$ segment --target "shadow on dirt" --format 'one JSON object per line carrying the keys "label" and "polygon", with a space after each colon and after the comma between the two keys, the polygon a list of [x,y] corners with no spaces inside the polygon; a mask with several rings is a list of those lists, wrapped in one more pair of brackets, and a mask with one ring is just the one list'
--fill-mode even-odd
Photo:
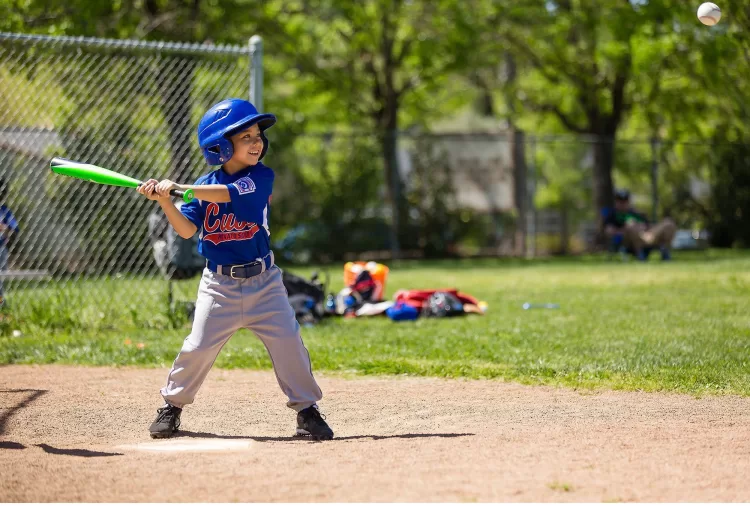
{"label": "shadow on dirt", "polygon": [[20,443],[9,441],[0,441],[0,449],[24,449],[27,447],[26,446]]}
{"label": "shadow on dirt", "polygon": [[[6,407],[4,401],[0,406],[0,437],[4,434],[8,420],[17,412],[31,404],[40,397],[48,392],[47,390],[25,389],[1,389],[0,394],[3,399],[10,397],[14,394],[24,394],[21,401]],[[0,449],[10,449],[21,450],[27,448],[23,444],[11,441],[0,441]]]}
{"label": "shadow on dirt", "polygon": [[0,405],[0,435],[4,434],[7,421],[17,412],[31,404],[40,397],[48,392],[47,390],[23,389],[4,389],[0,391],[1,396],[6,398],[6,394],[26,394],[24,399],[20,402],[7,408]]}
{"label": "shadow on dirt", "polygon": [[101,457],[122,456],[122,453],[113,453],[103,452],[81,449],[65,449],[57,448],[44,444],[36,444],[35,446],[39,447],[47,453],[56,455],[75,456],[88,458],[95,457]]}
{"label": "shadow on dirt", "polygon": [[[172,437],[175,438],[185,437],[194,438],[202,438],[252,440],[258,442],[284,442],[305,441],[310,440],[304,436],[288,436],[272,437],[250,436],[221,435],[210,433],[186,431],[181,430]],[[334,437],[334,441],[357,440],[363,440],[368,439],[373,440],[396,439],[433,438],[452,438],[472,436],[476,434],[470,433],[425,433],[423,434],[372,435],[362,435]]]}

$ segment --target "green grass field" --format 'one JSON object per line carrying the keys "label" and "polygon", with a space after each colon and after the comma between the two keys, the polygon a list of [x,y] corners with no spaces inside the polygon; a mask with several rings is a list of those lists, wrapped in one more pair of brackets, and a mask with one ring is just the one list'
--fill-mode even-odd
{"label": "green grass field", "polygon": [[[697,395],[709,393],[750,394],[750,253],[711,252],[679,255],[669,264],[610,261],[594,258],[539,261],[499,260],[408,262],[392,265],[387,291],[390,297],[397,289],[455,287],[489,303],[487,315],[395,323],[382,316],[351,320],[331,319],[313,328],[303,328],[303,338],[311,353],[315,370],[351,374],[403,374],[447,377],[494,378],[530,383],[595,388],[685,392]],[[11,306],[0,323],[0,363],[47,363],[162,366],[170,365],[190,327],[171,328],[165,310],[166,282],[159,280],[112,279],[55,289],[20,289],[10,294]],[[250,333],[242,330],[228,343],[217,360],[216,367],[269,369],[271,365],[263,345]],[[560,303],[560,309],[522,310],[525,301]],[[179,283],[180,298],[191,300],[198,280]],[[330,268],[334,291],[342,287],[341,267]],[[311,269],[290,269],[296,273],[308,275]],[[22,330],[22,337],[13,337],[13,330]]]}

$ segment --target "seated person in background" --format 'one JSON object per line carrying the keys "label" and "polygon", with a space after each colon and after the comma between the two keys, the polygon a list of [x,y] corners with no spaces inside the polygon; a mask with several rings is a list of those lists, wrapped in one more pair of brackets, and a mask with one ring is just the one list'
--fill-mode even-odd
{"label": "seated person in background", "polygon": [[662,260],[669,260],[671,256],[670,249],[676,230],[676,226],[673,220],[667,218],[654,225],[650,225],[646,217],[632,208],[630,204],[630,193],[626,190],[618,190],[615,195],[615,208],[604,218],[605,233],[610,240],[618,236],[622,236],[622,244],[626,250],[632,253],[640,260],[645,261],[651,249],[657,247],[661,250]]}

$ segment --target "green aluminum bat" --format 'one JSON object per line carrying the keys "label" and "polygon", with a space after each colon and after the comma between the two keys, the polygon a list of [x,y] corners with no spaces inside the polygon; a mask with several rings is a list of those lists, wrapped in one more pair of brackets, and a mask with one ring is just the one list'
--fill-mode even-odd
{"label": "green aluminum bat", "polygon": [[[57,157],[51,159],[50,166],[51,170],[55,173],[101,184],[125,187],[136,188],[144,183],[138,180],[111,170],[94,165],[77,162]],[[194,197],[192,190],[182,191],[171,189],[170,195],[183,199],[184,202],[190,202]]]}

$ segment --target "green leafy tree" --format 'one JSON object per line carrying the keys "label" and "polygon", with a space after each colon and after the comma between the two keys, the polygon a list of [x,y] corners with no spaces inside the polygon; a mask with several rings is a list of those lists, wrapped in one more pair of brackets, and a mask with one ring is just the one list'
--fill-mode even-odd
{"label": "green leafy tree", "polygon": [[454,15],[463,5],[456,0],[318,0],[299,2],[272,0],[264,4],[263,35],[297,72],[312,77],[310,92],[326,97],[325,120],[327,124],[338,123],[354,129],[375,129],[381,149],[382,164],[396,236],[392,237],[394,252],[398,251],[398,232],[404,230],[408,215],[404,184],[398,169],[398,132],[410,119],[423,118],[439,103],[441,86],[448,80],[450,71],[460,68],[462,64],[454,43],[460,35],[453,22]]}
{"label": "green leafy tree", "polygon": [[[473,22],[480,24],[473,38],[465,44],[482,47],[474,65],[485,72],[489,69],[498,85],[505,90],[506,107],[519,115],[518,125],[529,129],[570,132],[594,139],[593,150],[592,197],[595,208],[611,207],[617,136],[635,107],[653,100],[661,91],[658,69],[670,62],[670,51],[685,36],[675,37],[672,26],[687,25],[690,12],[670,0],[642,2],[611,0],[596,2],[577,0],[534,0],[522,3],[477,1],[473,2],[471,11],[480,13]],[[518,78],[507,79],[507,61],[511,61]],[[655,130],[659,118],[649,113]]]}

